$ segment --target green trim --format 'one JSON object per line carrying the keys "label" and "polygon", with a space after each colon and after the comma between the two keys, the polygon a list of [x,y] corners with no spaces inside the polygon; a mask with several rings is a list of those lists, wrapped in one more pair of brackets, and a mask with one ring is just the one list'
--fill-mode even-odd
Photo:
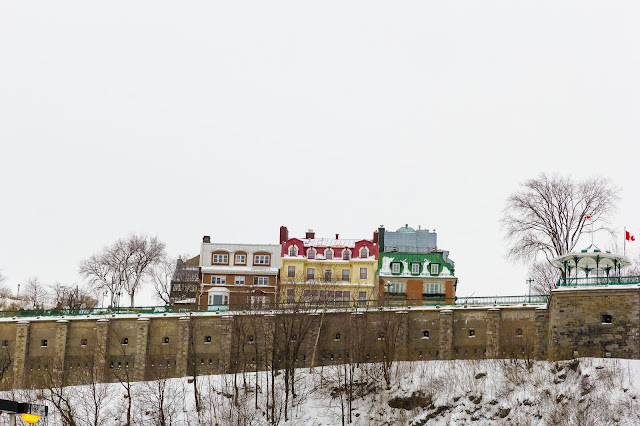
{"label": "green trim", "polygon": [[[392,263],[400,262],[401,268],[400,274],[402,274],[404,266],[402,262],[406,261],[409,266],[412,263],[420,263],[420,274],[423,273],[425,260],[429,262],[429,268],[431,264],[435,263],[439,264],[439,271],[437,276],[440,276],[445,267],[449,270],[452,276],[456,275],[453,265],[449,262],[445,262],[441,252],[424,253],[414,253],[392,252],[384,252],[379,254],[378,265],[378,271],[381,270],[383,258],[390,258]],[[411,275],[419,275],[419,274],[415,274],[411,273]],[[396,272],[396,274],[392,273],[392,275],[398,275]],[[430,269],[426,271],[430,273]]]}

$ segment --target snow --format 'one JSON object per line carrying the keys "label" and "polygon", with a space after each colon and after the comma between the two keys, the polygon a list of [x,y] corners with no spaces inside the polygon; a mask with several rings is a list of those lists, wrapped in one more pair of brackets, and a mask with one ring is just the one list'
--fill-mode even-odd
{"label": "snow", "polygon": [[[607,425],[611,424],[630,425],[640,424],[640,360],[583,358],[575,360],[557,362],[514,360],[466,360],[398,362],[392,365],[390,387],[381,379],[380,364],[361,364],[356,370],[355,378],[361,385],[352,403],[352,424],[357,426],[402,424],[423,425],[473,425],[484,426],[500,424],[529,425]],[[239,424],[268,425],[265,415],[267,373],[199,376],[197,382],[202,399],[199,417],[195,410],[193,384],[186,378],[134,383],[132,393],[134,425],[157,425],[157,397],[159,386],[165,390],[164,410],[174,424]],[[297,395],[289,412],[290,419],[284,422],[281,404],[277,404],[276,414],[280,419],[279,424],[288,426],[299,425],[327,426],[341,424],[343,402],[336,384],[344,383],[341,366],[333,365],[311,370],[307,368],[297,370],[296,381]],[[105,425],[124,425],[126,401],[123,386],[118,383],[98,385],[107,397],[100,413],[105,417]],[[82,419],[81,424],[88,424],[90,420],[82,410],[88,400],[89,385],[65,388]],[[35,390],[13,390],[0,394],[2,398],[36,401],[40,395]],[[283,401],[283,379],[281,374],[276,377],[276,401]],[[52,405],[48,403],[52,412],[48,420],[49,424],[63,424]],[[234,379],[237,379],[239,392],[237,402],[233,405]],[[413,401],[419,402],[413,406],[399,404]],[[255,401],[256,378],[258,386],[256,410]],[[0,426],[7,421],[0,416]]]}

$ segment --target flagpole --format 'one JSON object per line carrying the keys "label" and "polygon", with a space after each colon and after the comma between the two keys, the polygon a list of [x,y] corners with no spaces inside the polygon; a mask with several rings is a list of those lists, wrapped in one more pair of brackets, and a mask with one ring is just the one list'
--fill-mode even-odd
{"label": "flagpole", "polygon": [[623,249],[623,255],[626,256],[626,225],[624,228],[624,232]]}

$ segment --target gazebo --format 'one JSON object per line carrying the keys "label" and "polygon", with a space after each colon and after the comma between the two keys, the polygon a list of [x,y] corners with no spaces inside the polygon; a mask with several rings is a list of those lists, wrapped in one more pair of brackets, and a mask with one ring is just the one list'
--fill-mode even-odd
{"label": "gazebo", "polygon": [[555,258],[551,261],[552,265],[564,272],[558,282],[558,286],[574,286],[597,285],[622,284],[636,284],[640,282],[640,277],[634,276],[622,276],[622,268],[631,264],[630,260],[625,256],[612,253],[608,251],[603,251],[593,244],[579,252],[572,252]]}

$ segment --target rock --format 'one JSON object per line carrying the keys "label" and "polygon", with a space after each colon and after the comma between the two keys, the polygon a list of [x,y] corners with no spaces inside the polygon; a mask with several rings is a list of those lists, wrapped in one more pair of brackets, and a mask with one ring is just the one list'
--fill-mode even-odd
{"label": "rock", "polygon": [[482,372],[475,374],[475,379],[479,379],[486,376],[487,374],[483,372]]}
{"label": "rock", "polygon": [[469,400],[475,404],[480,404],[482,400],[482,395],[474,396],[475,395],[470,395],[469,398]]}
{"label": "rock", "polygon": [[508,416],[511,410],[511,408],[505,407],[507,408],[502,408],[498,411],[498,415],[500,418],[504,418]]}
{"label": "rock", "polygon": [[433,407],[432,399],[431,395],[424,395],[421,391],[416,391],[409,397],[394,397],[388,401],[388,405],[392,408],[396,408],[408,410],[412,410],[419,407],[432,409]]}

